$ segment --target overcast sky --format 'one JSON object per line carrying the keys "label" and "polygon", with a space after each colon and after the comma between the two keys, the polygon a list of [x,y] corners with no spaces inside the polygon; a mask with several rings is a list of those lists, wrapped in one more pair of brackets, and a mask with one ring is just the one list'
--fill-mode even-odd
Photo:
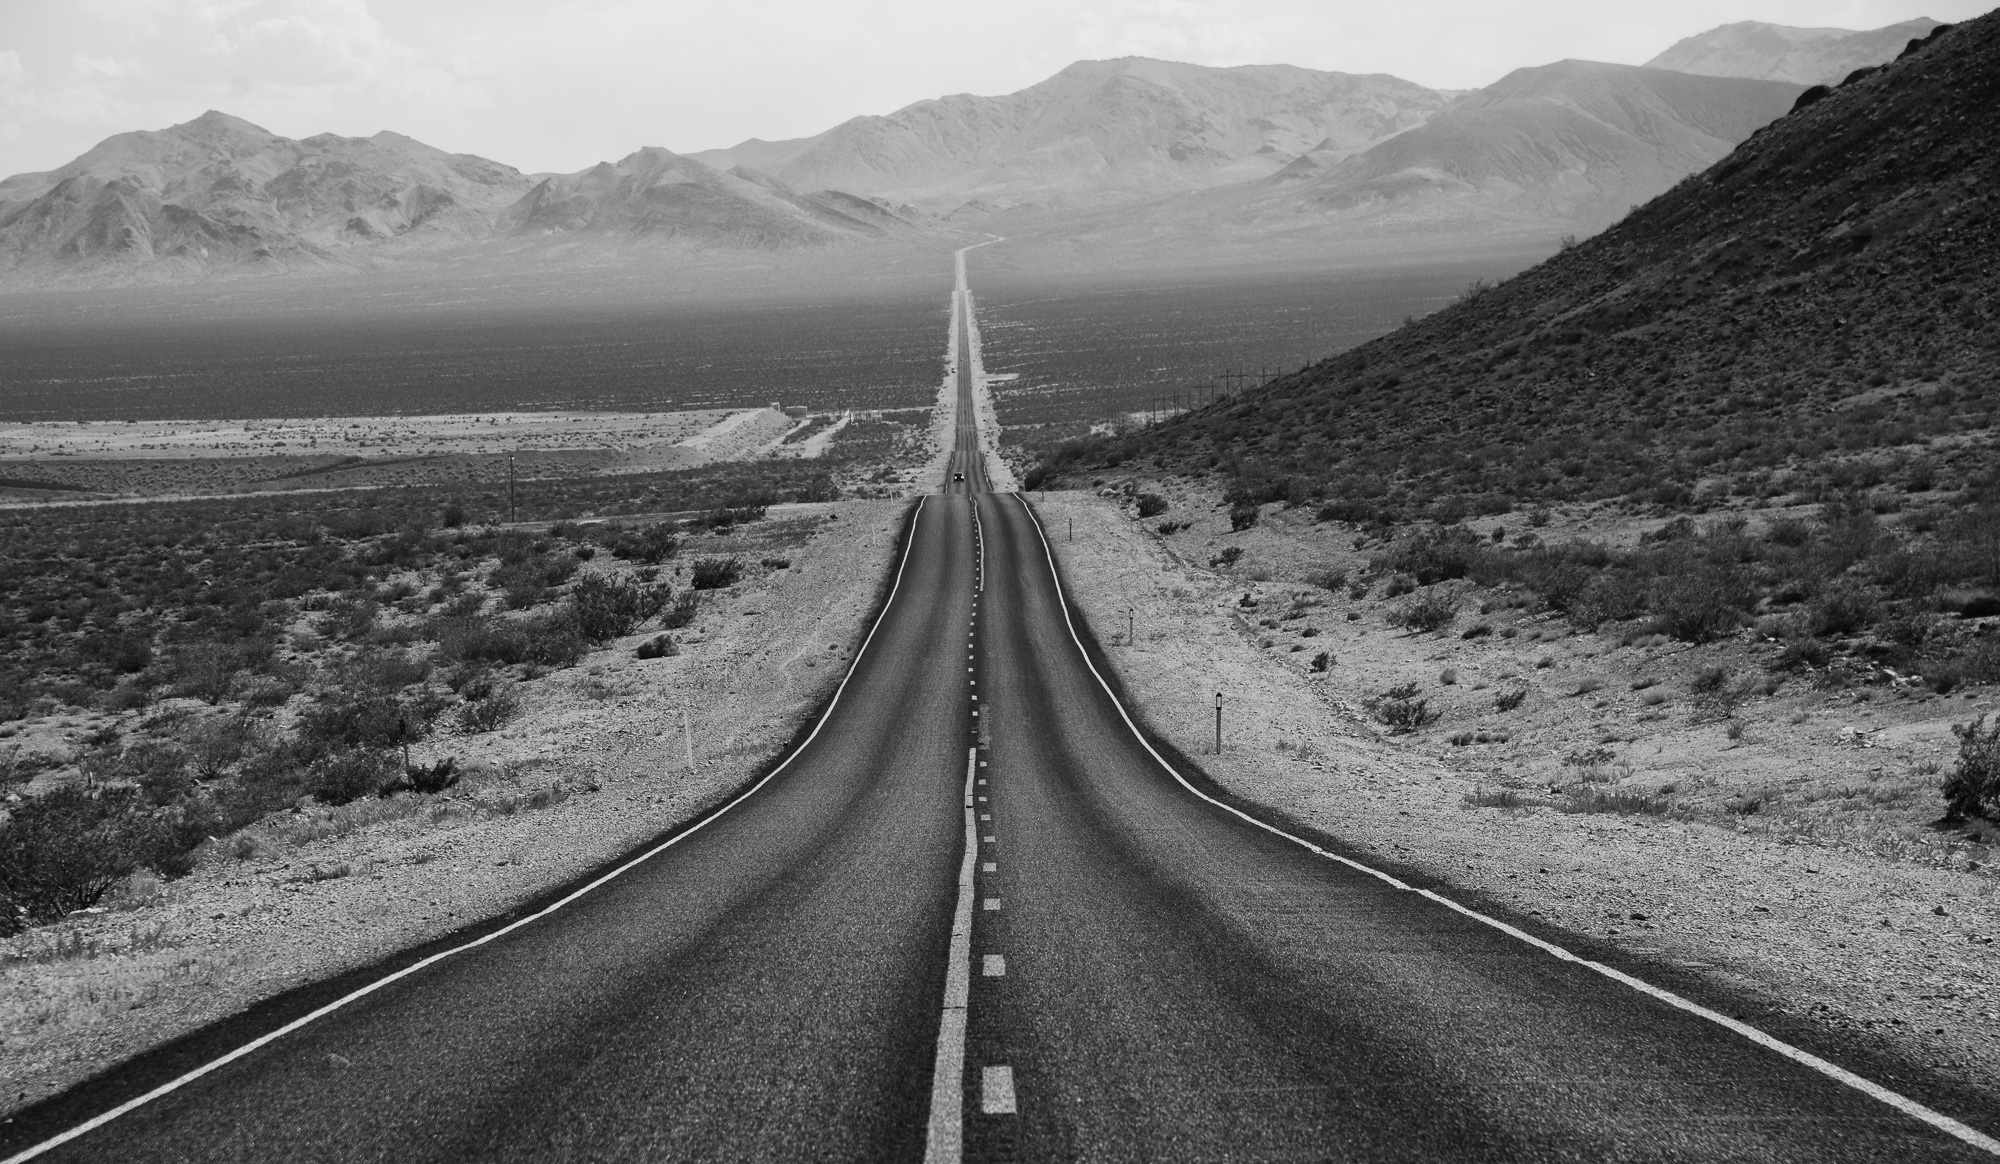
{"label": "overcast sky", "polygon": [[573,171],[649,144],[684,151],[816,133],[854,115],[885,112],[943,93],[1005,94],[1028,86],[1075,60],[1140,54],[1213,65],[1280,62],[1330,70],[1391,73],[1435,88],[1478,88],[1514,68],[1570,57],[1639,64],[1684,36],[1737,20],[1868,29],[1924,15],[1955,22],[1991,8],[1994,0],[1079,0],[427,0],[0,0],[0,175],[57,167],[113,132],[167,127],[215,107],[295,138],[328,131],[357,136],[392,128],[444,149],[480,154],[531,171]]}

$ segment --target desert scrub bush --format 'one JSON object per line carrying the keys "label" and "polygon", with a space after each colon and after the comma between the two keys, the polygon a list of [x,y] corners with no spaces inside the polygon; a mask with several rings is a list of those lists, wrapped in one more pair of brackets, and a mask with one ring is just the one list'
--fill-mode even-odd
{"label": "desert scrub bush", "polygon": [[1648,601],[1658,630],[1678,640],[1697,644],[1712,641],[1735,631],[1746,619],[1746,611],[1756,604],[1757,596],[1744,577],[1730,565],[1690,556],[1675,559],[1655,581]]}
{"label": "desert scrub bush", "polygon": [[1394,542],[1386,551],[1370,558],[1371,570],[1411,575],[1419,585],[1427,586],[1443,581],[1465,578],[1481,563],[1486,549],[1475,534],[1461,527],[1451,527],[1411,535]]}
{"label": "desert scrub bush", "polygon": [[1952,726],[1952,732],[1959,742],[1959,753],[1952,772],[1944,779],[1941,790],[1945,803],[1947,820],[1959,821],[1974,817],[1993,818],[2000,809],[2000,716],[1995,716],[1991,727],[1986,727],[1983,717],[1970,723]]}
{"label": "desert scrub bush", "polygon": [[1378,704],[1375,710],[1376,717],[1394,732],[1400,734],[1413,732],[1438,721],[1442,715],[1441,711],[1429,708],[1426,698],[1410,699],[1388,699]]}
{"label": "desert scrub bush", "polygon": [[1461,803],[1470,808],[1497,808],[1510,809],[1542,805],[1547,802],[1525,798],[1518,790],[1507,788],[1489,789],[1483,786],[1479,786],[1463,794]]}
{"label": "desert scrub bush", "polygon": [[741,564],[738,558],[732,557],[706,557],[698,560],[693,564],[690,574],[690,586],[696,590],[710,590],[721,589],[734,584],[741,576]]}
{"label": "desert scrub bush", "polygon": [[1228,515],[1232,532],[1242,532],[1255,526],[1259,518],[1259,505],[1244,500],[1231,506]]}
{"label": "desert scrub bush", "polygon": [[1307,571],[1303,577],[1303,581],[1322,590],[1337,592],[1347,585],[1347,571],[1332,567],[1323,567]]}
{"label": "desert scrub bush", "polygon": [[1566,790],[1557,808],[1566,813],[1610,813],[1626,815],[1668,815],[1672,808],[1671,801],[1667,797],[1632,791],[1584,786]]}
{"label": "desert scrub bush", "polygon": [[297,726],[297,747],[302,759],[309,763],[357,750],[387,748],[421,736],[425,725],[407,714],[405,708],[394,696],[382,692],[350,689],[326,693],[300,715]]}
{"label": "desert scrub bush", "polygon": [[1388,625],[1405,627],[1413,633],[1426,633],[1442,629],[1456,620],[1458,611],[1457,601],[1452,595],[1433,589],[1421,594],[1390,612],[1387,617]]}
{"label": "desert scrub bush", "polygon": [[336,806],[376,794],[397,777],[397,763],[390,750],[364,747],[322,756],[309,765],[306,775],[308,789],[314,798],[326,805]]}
{"label": "desert scrub bush", "polygon": [[435,794],[446,790],[460,782],[456,757],[448,756],[429,765],[417,764],[407,765],[401,774],[379,788],[379,795],[386,797],[404,791],[424,795]]}
{"label": "desert scrub bush", "polygon": [[1497,694],[1495,698],[1495,707],[1498,712],[1510,712],[1520,707],[1527,698],[1528,692],[1526,688],[1518,688],[1511,691]]}
{"label": "desert scrub bush", "polygon": [[519,699],[510,691],[496,688],[479,698],[471,699],[460,707],[456,717],[458,728],[468,734],[482,734],[494,731],[508,723],[518,714],[520,707]]}
{"label": "desert scrub bush", "polygon": [[1829,587],[1813,601],[1810,613],[1810,623],[1813,633],[1820,636],[1857,634],[1876,622],[1879,616],[1879,604],[1874,595],[1854,583]]}
{"label": "desert scrub bush", "polygon": [[662,627],[669,629],[679,629],[690,625],[698,613],[699,601],[698,594],[691,589],[682,593],[659,617],[659,622]]}
{"label": "desert scrub bush", "polygon": [[1157,494],[1149,493],[1140,493],[1136,499],[1136,514],[1138,518],[1143,519],[1154,517],[1167,512],[1169,507],[1165,499]]}
{"label": "desert scrub bush", "polygon": [[[645,585],[593,574],[579,579],[568,596],[564,616],[583,639],[600,644],[630,633],[666,606],[671,597],[671,590],[663,585]],[[696,584],[698,588],[700,573],[698,565]]]}
{"label": "desert scrub bush", "polygon": [[130,787],[87,788],[69,783],[14,804],[0,830],[0,936],[8,936],[95,905],[116,883],[138,868],[173,853],[175,837],[142,806],[139,791]]}
{"label": "desert scrub bush", "polygon": [[631,560],[647,565],[656,565],[671,558],[677,553],[680,543],[668,525],[660,523],[624,533],[608,543],[609,553],[622,560]]}
{"label": "desert scrub bush", "polygon": [[490,618],[448,619],[432,628],[444,659],[459,663],[539,666],[557,668],[573,666],[587,651],[589,646],[569,619],[558,615],[509,619]]}
{"label": "desert scrub bush", "polygon": [[569,580],[578,571],[579,563],[572,555],[538,554],[531,551],[518,557],[504,557],[488,578],[489,585],[502,591],[504,604],[510,609],[519,610],[528,608],[548,600],[554,588]]}
{"label": "desert scrub bush", "polygon": [[1309,668],[1312,673],[1326,673],[1332,665],[1333,659],[1329,651],[1320,651],[1311,659]]}
{"label": "desert scrub bush", "polygon": [[1211,568],[1225,568],[1234,566],[1242,557],[1244,552],[1241,546],[1229,546],[1221,550],[1216,557],[1212,558],[1209,563]]}
{"label": "desert scrub bush", "polygon": [[670,635],[662,633],[639,645],[635,650],[635,656],[640,659],[649,660],[678,656],[679,648]]}

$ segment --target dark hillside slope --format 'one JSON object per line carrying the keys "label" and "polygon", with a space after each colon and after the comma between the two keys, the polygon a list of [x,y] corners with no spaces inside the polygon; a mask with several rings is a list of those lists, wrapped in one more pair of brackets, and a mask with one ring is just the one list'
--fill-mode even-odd
{"label": "dark hillside slope", "polygon": [[1492,289],[1473,289],[1454,306],[1256,391],[1095,448],[1070,449],[1071,464],[1146,458],[1169,470],[1241,474],[1263,500],[1327,496],[1404,513],[1608,498],[1679,507],[1734,495],[1818,497],[1894,481],[1910,491],[1995,487],[1994,415],[2000,401],[2000,118],[2000,12],[1933,36],[1921,49],[1774,122],[1706,172],[1687,179],[1603,233]]}

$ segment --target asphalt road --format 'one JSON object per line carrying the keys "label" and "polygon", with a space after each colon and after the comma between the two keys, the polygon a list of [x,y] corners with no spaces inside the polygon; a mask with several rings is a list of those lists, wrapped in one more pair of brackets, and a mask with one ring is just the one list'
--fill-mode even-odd
{"label": "asphalt road", "polygon": [[[1915,1161],[1993,1158],[1913,1117],[1733,1031],[1230,814],[1178,781],[1133,731],[1074,638],[1042,534],[1021,498],[987,493],[962,359],[958,435],[943,491],[918,509],[895,593],[818,734],[770,779],[664,849],[555,911],[406,975],[49,1151],[42,1159],[83,1161],[914,1160],[924,1157],[939,1051],[957,1072],[965,1160],[1512,1160]],[[147,1092],[354,985],[350,982],[211,1030],[28,1111],[0,1131],[0,1158]],[[954,918],[971,901],[963,1041],[944,1022]],[[973,880],[959,885],[968,831],[976,847]]]}

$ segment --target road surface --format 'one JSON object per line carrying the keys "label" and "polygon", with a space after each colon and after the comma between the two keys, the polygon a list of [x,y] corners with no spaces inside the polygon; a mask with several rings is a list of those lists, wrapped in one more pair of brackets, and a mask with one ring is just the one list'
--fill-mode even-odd
{"label": "road surface", "polygon": [[[1076,637],[1041,529],[1021,498],[987,492],[963,355],[956,441],[942,490],[918,507],[894,591],[841,693],[808,744],[743,798],[567,904],[341,1003],[379,972],[290,997],[33,1108],[0,1131],[0,1151],[68,1161],[913,1160],[1992,1160],[1977,1132],[1823,1067],[1226,810],[1184,784],[1135,732]],[[336,1008],[245,1052],[244,1046],[327,1002]],[[94,1127],[83,1122],[169,1087]]]}

